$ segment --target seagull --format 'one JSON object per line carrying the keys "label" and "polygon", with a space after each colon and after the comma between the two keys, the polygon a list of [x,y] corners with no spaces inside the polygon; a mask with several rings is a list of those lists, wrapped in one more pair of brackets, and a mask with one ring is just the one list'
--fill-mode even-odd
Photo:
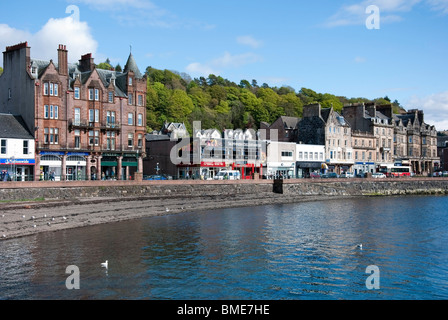
{"label": "seagull", "polygon": [[35,218],[35,216],[32,216],[32,220],[36,219]]}
{"label": "seagull", "polygon": [[48,217],[46,216],[48,215],[44,214],[44,218]]}
{"label": "seagull", "polygon": [[52,224],[49,222],[46,224],[49,226]]}
{"label": "seagull", "polygon": [[50,220],[55,221],[55,218],[54,217]]}
{"label": "seagull", "polygon": [[2,215],[2,218],[6,217],[4,216],[6,215]]}
{"label": "seagull", "polygon": [[362,244],[359,244],[356,246],[362,250]]}
{"label": "seagull", "polygon": [[1,236],[4,238],[6,238],[6,235],[4,234]]}
{"label": "seagull", "polygon": [[107,260],[103,263],[101,263],[101,267],[105,267],[104,268],[108,269],[108,260]]}
{"label": "seagull", "polygon": [[33,224],[33,228],[36,228],[38,226],[34,225]]}
{"label": "seagull", "polygon": [[166,208],[166,212],[169,212],[171,210],[168,208]]}
{"label": "seagull", "polygon": [[68,219],[64,216],[63,219],[64,220]]}
{"label": "seagull", "polygon": [[25,214],[24,216],[23,214],[22,218],[26,218]]}

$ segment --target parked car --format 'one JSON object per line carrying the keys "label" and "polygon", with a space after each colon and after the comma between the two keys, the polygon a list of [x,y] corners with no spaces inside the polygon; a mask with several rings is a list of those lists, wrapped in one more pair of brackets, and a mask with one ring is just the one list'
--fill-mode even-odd
{"label": "parked car", "polygon": [[340,176],[340,178],[353,178],[355,177],[354,173],[346,172],[344,174],[343,172]]}
{"label": "parked car", "polygon": [[442,174],[443,177],[448,177],[448,171],[444,171]]}
{"label": "parked car", "polygon": [[378,173],[373,173],[372,176],[372,178],[386,178],[386,175],[384,173],[376,172]]}
{"label": "parked car", "polygon": [[310,178],[312,179],[321,178],[321,174],[316,172],[311,172],[310,174]]}
{"label": "parked car", "polygon": [[330,173],[324,174],[323,173],[322,178],[339,178],[339,175],[337,173],[331,172]]}
{"label": "parked car", "polygon": [[144,180],[167,180],[167,178],[161,175],[152,175],[144,177]]}
{"label": "parked car", "polygon": [[443,176],[443,172],[441,171],[437,171],[432,173],[434,174],[431,176],[436,177],[442,177]]}

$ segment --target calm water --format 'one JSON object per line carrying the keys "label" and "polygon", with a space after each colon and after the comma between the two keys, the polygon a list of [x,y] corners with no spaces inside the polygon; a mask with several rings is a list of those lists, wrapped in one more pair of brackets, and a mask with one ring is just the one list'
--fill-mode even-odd
{"label": "calm water", "polygon": [[[0,242],[0,299],[6,299],[212,299],[271,300],[292,299],[448,299],[448,197],[392,197],[329,201],[189,213],[38,235],[21,239],[13,239]],[[70,265],[77,265],[80,271],[80,290],[67,290],[65,284],[67,276],[66,267]],[[380,290],[366,289],[366,267],[374,264],[380,269]],[[99,264],[105,260],[109,260],[109,270],[104,270]],[[364,244],[362,251],[355,246],[360,243]]]}

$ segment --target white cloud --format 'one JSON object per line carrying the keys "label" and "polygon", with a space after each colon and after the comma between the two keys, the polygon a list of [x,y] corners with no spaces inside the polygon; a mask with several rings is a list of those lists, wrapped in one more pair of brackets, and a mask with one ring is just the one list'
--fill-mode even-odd
{"label": "white cloud", "polygon": [[366,62],[366,59],[363,57],[359,57],[358,55],[356,58],[355,56],[354,62],[357,63],[357,64]]}
{"label": "white cloud", "polygon": [[57,57],[57,49],[59,44],[65,44],[69,53],[69,62],[77,62],[83,54],[91,53],[95,56],[97,50],[98,44],[91,34],[88,24],[85,22],[76,21],[72,16],[60,19],[55,19],[51,18],[39,31],[34,34],[22,30],[18,30],[5,25],[0,25],[0,44],[1,48],[23,42],[27,41],[31,49],[31,58],[48,60],[52,59],[56,61]]}
{"label": "white cloud", "polygon": [[448,0],[427,0],[428,4],[431,6],[432,10],[440,12],[442,14],[448,14]]}
{"label": "white cloud", "polygon": [[[381,23],[389,23],[403,21],[402,13],[411,11],[415,5],[419,4],[423,0],[364,0],[364,1],[350,5],[344,5],[332,16],[328,19],[324,25],[327,27],[335,27],[353,25],[364,25],[369,16],[366,12],[367,6],[374,5],[378,7],[380,11],[380,15]],[[425,0],[432,7],[436,6],[435,2],[443,2],[448,9],[447,0]],[[434,5],[430,3],[434,1]]]}
{"label": "white cloud", "polygon": [[448,91],[443,92],[434,94],[424,97],[413,96],[407,101],[406,106],[407,109],[419,109],[424,111],[425,115],[425,122],[432,125],[435,125],[437,130],[448,130],[448,119],[446,116],[448,113]]}
{"label": "white cloud", "polygon": [[251,36],[247,36],[249,35],[245,36],[241,36],[237,37],[237,42],[240,44],[244,45],[249,46],[255,49],[256,48],[258,48],[263,45],[262,41],[260,41]]}
{"label": "white cloud", "polygon": [[125,26],[148,26],[166,29],[187,28],[198,28],[206,30],[214,29],[215,25],[210,24],[190,19],[181,18],[174,13],[157,5],[151,0],[65,0],[69,3],[74,3],[82,5],[87,5],[90,9],[102,12],[107,12],[112,19]]}
{"label": "white cloud", "polygon": [[191,73],[194,75],[199,74],[203,76],[207,76],[211,74],[219,75],[224,69],[228,69],[230,68],[237,69],[245,65],[256,63],[262,61],[262,59],[260,56],[253,53],[248,53],[233,55],[226,51],[222,56],[212,60],[204,63],[196,62],[190,64],[186,67],[186,71]]}
{"label": "white cloud", "polygon": [[186,71],[194,75],[208,76],[211,74],[219,74],[219,71],[213,69],[209,66],[208,65],[196,62],[190,64],[186,67]]}

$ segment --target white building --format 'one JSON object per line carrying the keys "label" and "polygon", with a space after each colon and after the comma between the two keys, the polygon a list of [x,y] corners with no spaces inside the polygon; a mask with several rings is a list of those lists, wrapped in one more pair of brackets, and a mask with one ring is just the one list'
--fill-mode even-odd
{"label": "white building", "polygon": [[34,181],[35,152],[35,140],[27,128],[23,120],[20,116],[16,116],[9,114],[0,114],[0,172],[2,180],[27,181]]}
{"label": "white building", "polygon": [[309,177],[311,172],[320,172],[321,168],[326,168],[325,161],[326,163],[325,154],[325,145],[320,145],[296,144],[296,158],[297,174],[297,178],[304,178]]}
{"label": "white building", "polygon": [[273,141],[267,141],[267,155],[266,168],[265,175],[269,178],[277,178],[281,177],[286,178],[296,178],[296,143],[283,142]]}

